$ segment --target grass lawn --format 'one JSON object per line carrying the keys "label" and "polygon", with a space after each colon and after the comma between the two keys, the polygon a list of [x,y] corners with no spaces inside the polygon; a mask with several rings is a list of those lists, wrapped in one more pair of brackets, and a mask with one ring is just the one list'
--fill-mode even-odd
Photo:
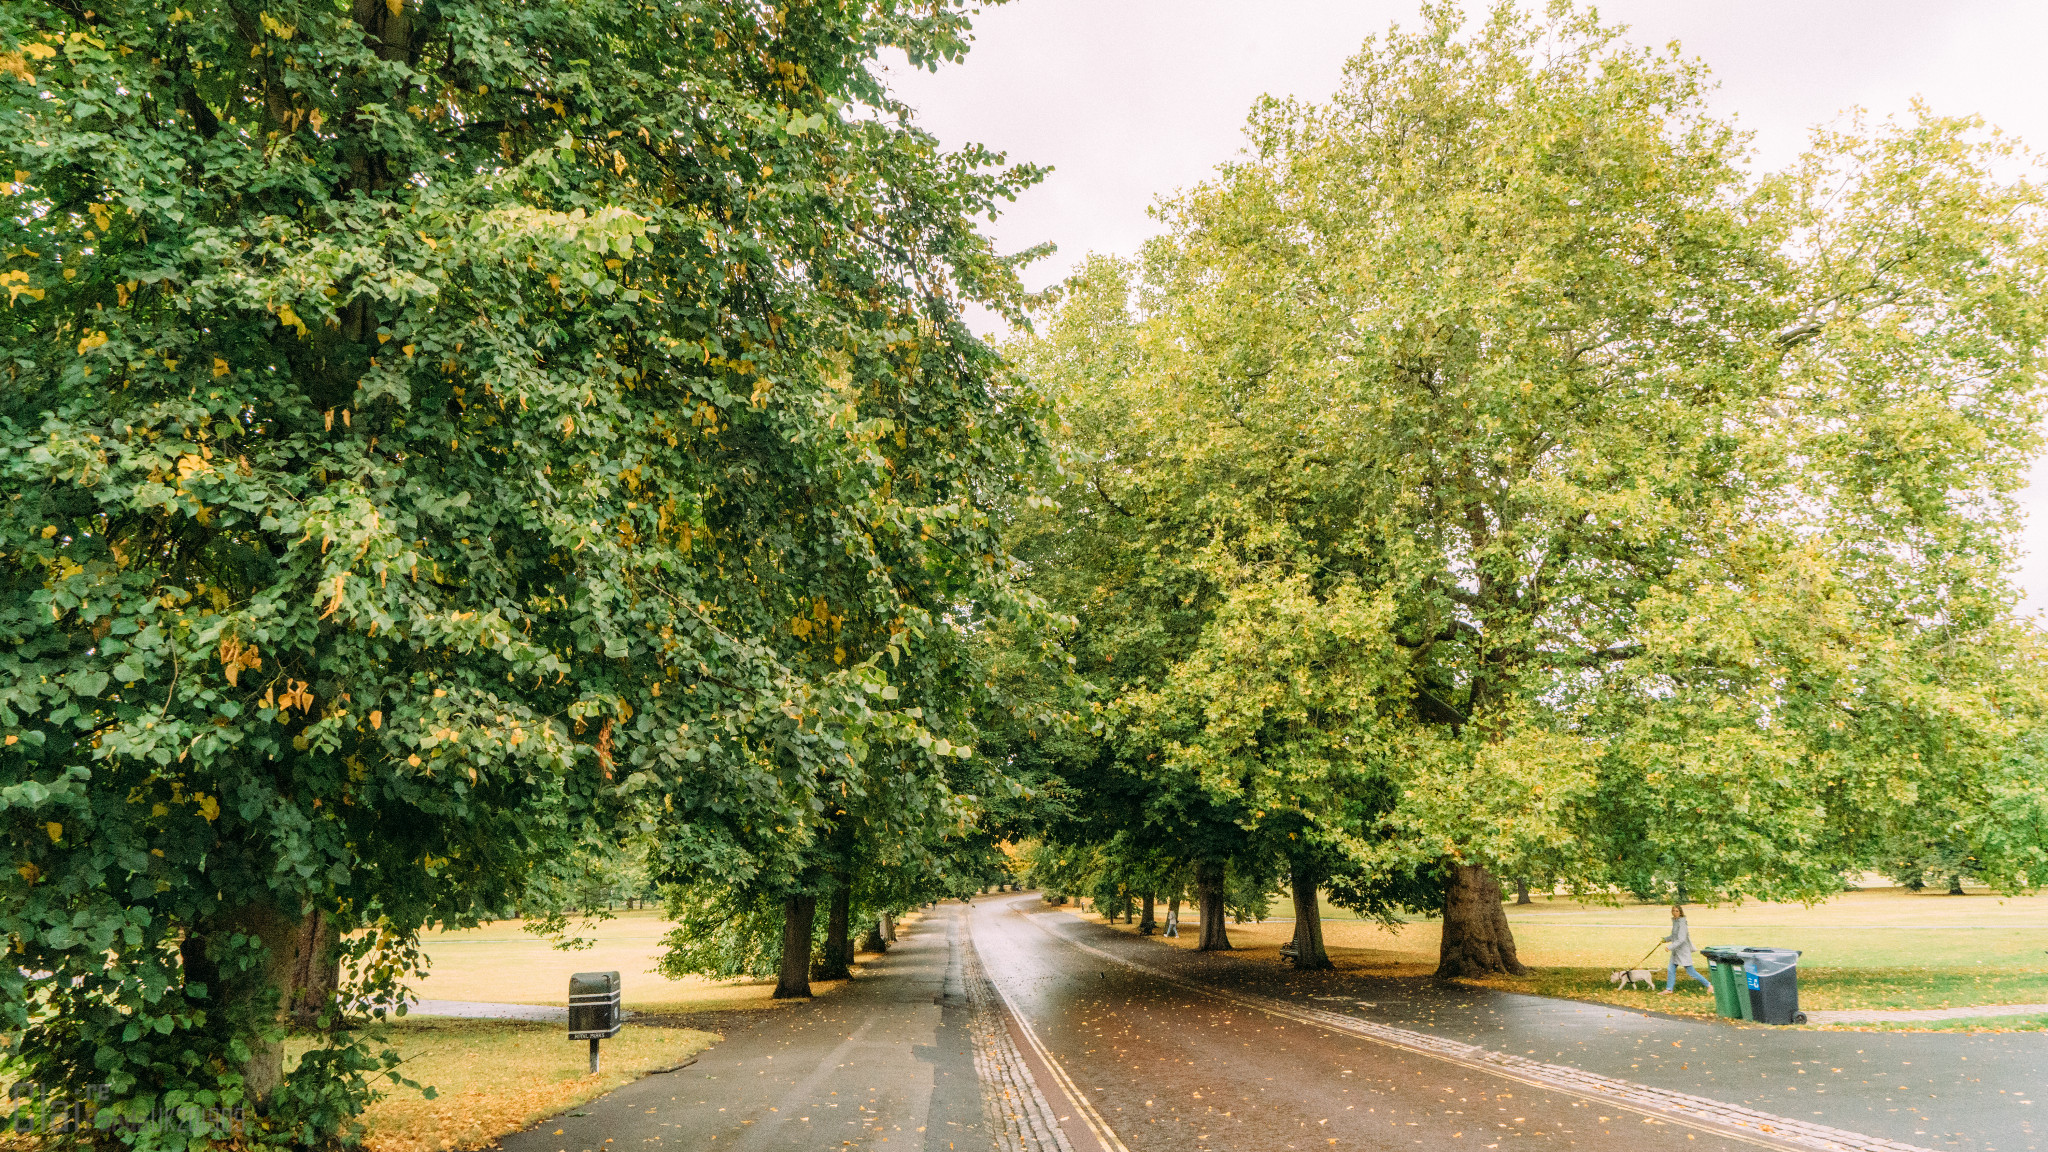
{"label": "grass lawn", "polygon": [[[370,1152],[440,1152],[479,1146],[696,1054],[720,1039],[710,1030],[628,1023],[619,1036],[603,1042],[602,1074],[587,1075],[587,1041],[569,1041],[562,1025],[414,1015],[383,1026],[405,1059],[404,1075],[438,1091],[434,1101],[401,1087],[365,1114]],[[794,1002],[771,1000],[774,980],[667,979],[652,971],[668,927],[658,911],[624,912],[581,933],[596,940],[586,951],[558,951],[511,920],[465,931],[428,933],[421,942],[432,966],[413,989],[419,998],[565,1006],[569,977],[574,971],[620,971],[625,1008],[685,1025],[691,1012],[779,1008]],[[826,994],[843,982],[813,981],[813,993]]]}
{"label": "grass lawn", "polygon": [[[2048,1001],[2048,897],[2002,898],[1978,892],[1960,897],[1894,888],[1852,890],[1822,905],[1762,904],[1687,909],[1696,945],[1769,946],[1801,949],[1800,996],[1802,1009],[1934,1008]],[[1712,1017],[1712,995],[1686,977],[1677,996],[1614,989],[1606,981],[1612,969],[1652,966],[1662,981],[1665,952],[1651,947],[1668,931],[1668,909],[1662,905],[1601,906],[1539,896],[1532,905],[1507,907],[1520,959],[1535,971],[1528,977],[1488,979],[1480,984],[1518,991]],[[1387,976],[1424,976],[1434,970],[1440,940],[1440,923],[1422,918],[1389,930],[1334,909],[1324,928],[1327,947],[1339,969]],[[1229,925],[1231,942],[1250,957],[1278,960],[1277,947],[1291,938],[1292,921]],[[2028,1018],[1983,1021],[1986,1027],[2021,1028]],[[1186,933],[1169,944],[1192,949],[1197,937]],[[1909,1025],[1919,1029],[1949,1028],[1953,1021]],[[1274,913],[1291,916],[1291,904],[1275,903]]]}
{"label": "grass lawn", "polygon": [[[623,1006],[629,1010],[667,1015],[696,1011],[776,1007],[789,1002],[770,1000],[774,980],[715,981],[693,976],[673,981],[652,971],[670,927],[658,910],[624,912],[579,934],[597,941],[593,947],[579,951],[557,951],[546,940],[523,931],[523,920],[502,921],[466,931],[427,933],[421,945],[431,962],[428,976],[411,987],[420,998],[566,1006],[569,978],[574,972],[615,970],[621,973]],[[813,982],[813,992],[823,993],[837,986],[830,982]]]}
{"label": "grass lawn", "polygon": [[[373,1152],[431,1152],[478,1147],[655,1071],[672,1067],[717,1042],[714,1033],[684,1028],[626,1025],[618,1036],[602,1042],[602,1073],[592,1077],[587,1070],[587,1041],[569,1041],[562,1026],[518,1022],[416,1017],[392,1022],[378,1030],[406,1059],[401,1072],[415,1082],[436,1087],[438,1097],[432,1101],[409,1089],[397,1088],[361,1117],[370,1126],[365,1145]],[[288,1046],[287,1060],[295,1058],[309,1044],[298,1041]]]}

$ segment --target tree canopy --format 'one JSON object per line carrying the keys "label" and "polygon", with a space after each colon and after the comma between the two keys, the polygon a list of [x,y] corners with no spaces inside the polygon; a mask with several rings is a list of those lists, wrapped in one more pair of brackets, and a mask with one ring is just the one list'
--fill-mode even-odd
{"label": "tree canopy", "polygon": [[2040,723],[2036,641],[2012,616],[2013,496],[2036,446],[2048,328],[2048,234],[2039,187],[1998,177],[2014,153],[1978,123],[1935,116],[1822,131],[1788,172],[1749,175],[1743,135],[1708,110],[1701,64],[1639,47],[1568,5],[1531,17],[1503,4],[1470,25],[1456,8],[1429,7],[1423,28],[1369,41],[1329,103],[1265,100],[1252,111],[1243,156],[1160,209],[1165,229],[1134,265],[1103,258],[1085,268],[1022,362],[1054,389],[1074,444],[1059,514],[1039,516],[1022,546],[1050,600],[1081,618],[1075,656],[1104,693],[1104,750],[1159,796],[1194,794],[1249,836],[1277,824],[1320,845],[1340,872],[1388,877],[1446,867],[1451,907],[1491,905],[1489,926],[1448,918],[1443,974],[1516,966],[1490,873],[1554,877],[1583,891],[1683,892],[1696,899],[1821,897],[1900,828],[1964,827],[2000,859],[1983,873],[2009,888],[2041,882],[2040,763],[2013,743]]}
{"label": "tree canopy", "polygon": [[976,148],[948,152],[915,126],[877,78],[884,47],[927,65],[963,51],[966,19],[954,5],[518,4],[482,0],[83,5],[57,0],[0,10],[0,146],[6,169],[0,519],[0,802],[13,848],[0,921],[17,955],[0,980],[21,1072],[59,1094],[110,1086],[104,1121],[186,1103],[258,1105],[257,1142],[310,1142],[344,1130],[379,1063],[344,1030],[281,1081],[277,992],[344,950],[362,963],[347,997],[393,991],[420,928],[506,914],[579,844],[661,829],[657,870],[741,878],[789,868],[833,804],[860,791],[893,798],[906,822],[968,821],[949,769],[971,753],[976,679],[954,669],[962,605],[990,620],[1024,611],[984,507],[1037,450],[1037,402],[959,321],[969,302],[1015,312],[1016,278],[973,223],[1040,175]]}

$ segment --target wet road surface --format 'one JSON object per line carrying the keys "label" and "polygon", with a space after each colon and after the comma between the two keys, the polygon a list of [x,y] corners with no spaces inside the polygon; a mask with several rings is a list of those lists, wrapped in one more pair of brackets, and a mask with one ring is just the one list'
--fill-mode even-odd
{"label": "wet road surface", "polygon": [[[2048,1078],[2048,1035],[1863,1033],[1734,1026],[1415,980],[1377,980],[1333,973],[1298,973],[1278,964],[1186,952],[1078,920],[1028,896],[984,902],[975,912],[975,935],[991,978],[1014,997],[1055,1051],[1101,1081],[1108,1115],[1129,1147],[1288,1147],[1244,1135],[1243,1117],[1259,1115],[1271,1129],[1291,1110],[1297,1132],[1344,1112],[1361,1147],[1455,1147],[1460,1122],[1472,1117],[1519,1147],[1545,1143],[1597,1147],[1710,1146],[1706,1131],[1652,1133],[1644,1118],[1575,1106],[1570,1096],[1499,1084],[1428,1057],[1396,1054],[1159,981],[1113,962],[1118,957],[1221,993],[1329,1012],[1629,1082],[1919,1147],[1988,1151],[2040,1149],[2037,1092]],[[1156,1144],[1144,1131],[1169,1126],[1176,1137]],[[1415,1125],[1405,1145],[1393,1129]],[[1361,1106],[1373,1122],[1356,1127]],[[1372,1103],[1350,1099],[1370,1090]]]}
{"label": "wet road surface", "polygon": [[[821,1001],[722,1021],[725,1039],[688,1068],[643,1080],[502,1142],[507,1152],[620,1152],[630,1148],[962,1152],[1261,1152],[1284,1150],[1586,1149],[1601,1152],[1775,1148],[2036,1150],[2033,1093],[2048,1066],[2048,1036],[1834,1033],[1735,1027],[1492,991],[1292,970],[1270,962],[1188,952],[1084,922],[1027,894],[940,905],[919,918],[887,956],[869,961],[858,979]],[[1727,1128],[1728,1107],[1747,1104],[1748,1128]],[[1830,1126],[1800,1133],[1784,1121]]]}
{"label": "wet road surface", "polygon": [[1291,1149],[1754,1149],[1751,1142],[1598,1106],[1584,1099],[1284,1019],[1170,984],[1068,946],[1054,935],[1086,936],[1088,944],[1134,945],[1148,962],[1185,955],[1081,922],[1026,899],[982,901],[974,911],[974,940],[988,975],[1032,1027],[1130,1152],[1205,1149],[1251,1152]]}

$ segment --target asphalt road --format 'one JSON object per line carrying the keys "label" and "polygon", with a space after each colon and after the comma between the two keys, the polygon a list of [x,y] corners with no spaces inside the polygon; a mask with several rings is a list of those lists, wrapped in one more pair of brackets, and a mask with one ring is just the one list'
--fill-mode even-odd
{"label": "asphalt road", "polygon": [[1472,988],[1314,973],[1168,949],[1052,911],[1025,899],[977,910],[977,937],[1000,986],[1004,964],[1016,956],[1016,979],[1046,979],[1061,966],[1095,964],[1101,986],[1119,974],[1099,951],[1166,972],[1220,993],[1298,1005],[1645,1086],[1919,1147],[2010,1152],[2043,1148],[2040,1094],[2048,1085],[2048,1034],[1837,1032],[1722,1024]]}
{"label": "asphalt road", "polygon": [[853,983],[819,1002],[735,1018],[722,1042],[689,1068],[649,1078],[503,1142],[507,1152],[618,1152],[630,1148],[921,1150],[925,1152],[1264,1152],[1285,1149],[1589,1149],[1922,1148],[2004,1152],[2038,1148],[2032,1102],[2048,1065],[2044,1037],[1839,1033],[1733,1027],[1415,981],[1378,982],[1176,950],[1081,921],[1025,895],[936,907]]}

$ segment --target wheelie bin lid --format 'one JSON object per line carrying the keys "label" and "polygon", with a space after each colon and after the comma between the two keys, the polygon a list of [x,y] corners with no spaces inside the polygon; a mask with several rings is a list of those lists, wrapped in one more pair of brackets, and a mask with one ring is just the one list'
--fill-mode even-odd
{"label": "wheelie bin lid", "polygon": [[1801,951],[1788,949],[1760,947],[1747,947],[1740,950],[1748,959],[1748,966],[1754,969],[1760,977],[1796,968]]}
{"label": "wheelie bin lid", "polygon": [[1744,958],[1742,950],[1738,948],[1725,946],[1707,946],[1701,948],[1700,952],[1714,962],[1738,965],[1744,963]]}

